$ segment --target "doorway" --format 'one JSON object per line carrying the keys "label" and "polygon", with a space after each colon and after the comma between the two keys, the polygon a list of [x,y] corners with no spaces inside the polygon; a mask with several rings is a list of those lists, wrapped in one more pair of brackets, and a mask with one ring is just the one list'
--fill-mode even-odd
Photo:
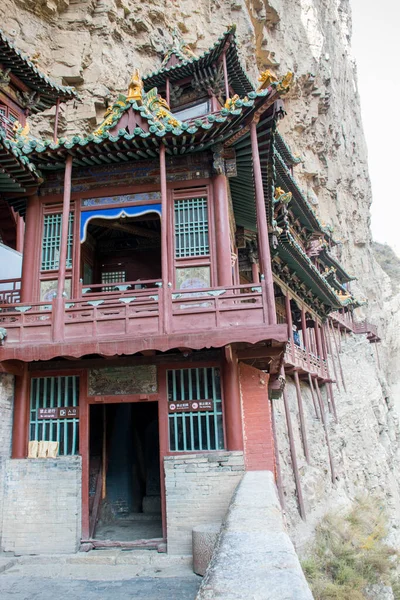
{"label": "doorway", "polygon": [[[82,244],[81,251],[81,278],[83,283],[90,290],[90,285],[95,285],[94,291],[111,291],[116,284],[122,289],[127,289],[136,282],[143,281],[145,287],[149,281],[158,280],[161,276],[161,229],[160,218],[157,213],[149,213],[138,217],[129,217],[123,216],[112,219],[99,217],[91,220],[87,227],[85,240]],[[114,284],[102,288],[99,284]]]}
{"label": "doorway", "polygon": [[91,405],[90,410],[89,507],[90,537],[96,540],[115,542],[131,542],[162,537],[159,442],[158,411],[157,402],[143,402]]}

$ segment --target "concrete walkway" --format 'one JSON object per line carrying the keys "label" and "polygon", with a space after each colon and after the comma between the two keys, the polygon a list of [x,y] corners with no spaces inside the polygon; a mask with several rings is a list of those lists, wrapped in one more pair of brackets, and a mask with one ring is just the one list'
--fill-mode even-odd
{"label": "concrete walkway", "polygon": [[0,598],[6,600],[82,600],[194,600],[202,579],[193,574],[191,557],[172,557],[152,551],[129,551],[114,550],[100,551],[96,550],[86,554],[13,558],[0,556]]}

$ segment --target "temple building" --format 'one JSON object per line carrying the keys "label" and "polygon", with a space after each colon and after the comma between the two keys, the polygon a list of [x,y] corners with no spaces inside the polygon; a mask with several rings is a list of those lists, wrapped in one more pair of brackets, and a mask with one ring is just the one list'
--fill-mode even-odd
{"label": "temple building", "polygon": [[[126,93],[117,96],[92,134],[58,137],[59,104],[75,99],[75,90],[52,83],[0,33],[0,232],[2,243],[23,253],[21,277],[0,279],[0,372],[15,375],[10,455],[2,462],[3,527],[2,550],[17,553],[75,551],[82,546],[145,546],[180,554],[190,553],[193,526],[222,519],[244,470],[272,470],[283,502],[272,403],[286,402],[285,381],[290,375],[296,384],[303,448],[307,458],[307,433],[302,413],[301,380],[311,387],[316,417],[321,420],[329,447],[327,419],[336,419],[334,385],[345,385],[337,347],[342,331],[366,333],[372,343],[380,340],[374,328],[353,318],[359,303],[350,292],[351,277],[337,261],[333,231],[321,221],[295,179],[296,166],[302,159],[294,156],[279,131],[279,121],[285,117],[284,99],[294,78],[292,72],[280,77],[266,70],[254,86],[239,61],[234,27],[230,27],[209,50],[196,57],[177,34],[158,71],[142,76],[137,69],[126,77]],[[27,116],[56,105],[53,140],[37,139],[30,133]],[[305,517],[290,419],[286,412],[300,514]]]}

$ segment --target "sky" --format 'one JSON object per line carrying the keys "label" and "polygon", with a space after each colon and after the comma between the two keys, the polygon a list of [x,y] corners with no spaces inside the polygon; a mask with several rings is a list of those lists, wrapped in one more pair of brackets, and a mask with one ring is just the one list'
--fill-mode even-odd
{"label": "sky", "polygon": [[388,243],[400,257],[400,187],[396,176],[400,173],[400,77],[398,70],[400,55],[400,0],[350,0],[353,17],[352,51],[357,64],[358,80],[358,88],[361,100],[362,119],[368,148],[369,166],[373,195],[371,228],[374,240],[383,243]]}

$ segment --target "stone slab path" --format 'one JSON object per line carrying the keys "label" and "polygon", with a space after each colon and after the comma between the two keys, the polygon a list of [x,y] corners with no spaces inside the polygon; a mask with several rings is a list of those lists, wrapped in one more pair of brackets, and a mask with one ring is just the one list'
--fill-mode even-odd
{"label": "stone slab path", "polygon": [[6,600],[91,600],[194,600],[202,579],[194,574],[191,567],[191,557],[172,557],[152,551],[138,551],[128,552],[112,550],[113,551],[93,551],[87,554],[28,557],[14,558],[8,561],[8,567],[0,573],[0,598]]}

